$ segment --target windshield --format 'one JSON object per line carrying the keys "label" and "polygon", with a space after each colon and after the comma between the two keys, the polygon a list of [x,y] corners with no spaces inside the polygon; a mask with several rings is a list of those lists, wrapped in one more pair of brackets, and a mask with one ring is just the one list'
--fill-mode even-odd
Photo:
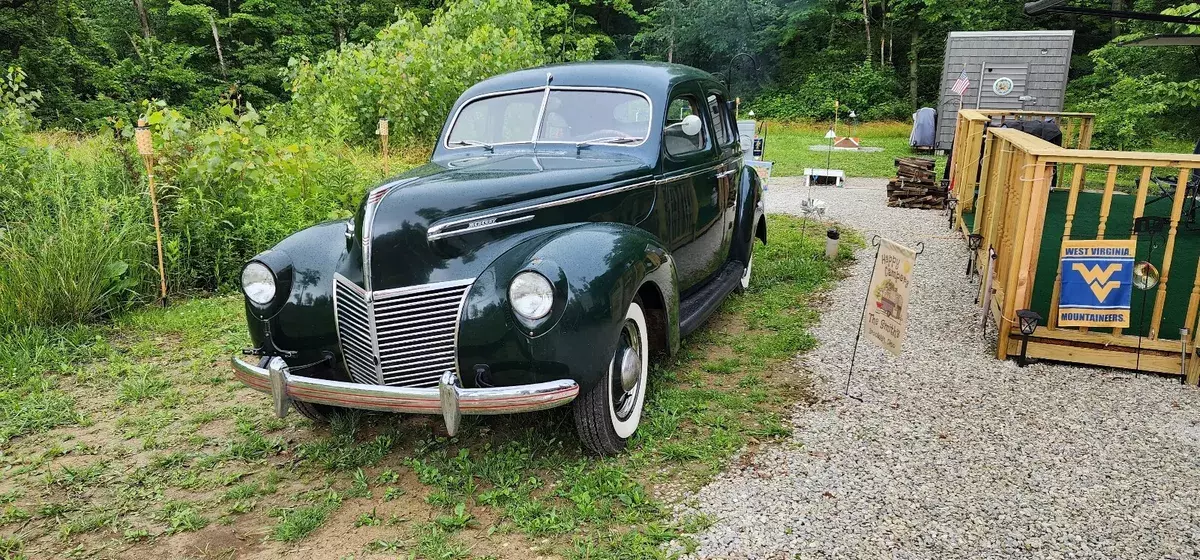
{"label": "windshield", "polygon": [[[550,90],[536,136],[538,142],[550,142],[633,145],[639,144],[648,136],[651,116],[649,100],[640,94],[609,91],[585,90]],[[447,147],[458,147],[533,142],[545,91],[541,90],[489,97],[470,102],[460,111],[446,139]]]}

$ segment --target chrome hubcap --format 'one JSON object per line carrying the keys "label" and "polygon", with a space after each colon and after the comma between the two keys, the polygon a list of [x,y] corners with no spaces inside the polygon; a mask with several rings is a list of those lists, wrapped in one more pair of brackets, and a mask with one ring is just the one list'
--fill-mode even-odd
{"label": "chrome hubcap", "polygon": [[623,421],[629,418],[636,402],[641,389],[642,368],[640,331],[638,325],[633,320],[627,320],[623,327],[610,373],[613,409],[619,419]]}
{"label": "chrome hubcap", "polygon": [[639,357],[632,348],[627,348],[623,353],[621,361],[621,383],[623,391],[629,391],[635,389],[639,379],[641,370]]}

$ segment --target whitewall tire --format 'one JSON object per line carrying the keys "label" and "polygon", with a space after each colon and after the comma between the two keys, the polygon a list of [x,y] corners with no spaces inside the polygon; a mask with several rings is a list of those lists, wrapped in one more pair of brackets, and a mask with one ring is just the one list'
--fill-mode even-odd
{"label": "whitewall tire", "polygon": [[649,333],[644,312],[639,299],[635,299],[629,306],[619,332],[614,354],[605,373],[597,384],[586,394],[577,399],[573,405],[576,428],[582,443],[591,451],[600,455],[615,455],[624,449],[627,441],[635,432],[639,425],[646,394],[649,364]]}

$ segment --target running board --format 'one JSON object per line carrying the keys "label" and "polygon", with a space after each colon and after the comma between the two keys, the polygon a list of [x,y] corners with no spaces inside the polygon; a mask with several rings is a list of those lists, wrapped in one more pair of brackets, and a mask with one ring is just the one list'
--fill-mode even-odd
{"label": "running board", "polygon": [[732,261],[725,264],[719,274],[698,291],[680,302],[679,314],[680,318],[680,336],[686,336],[701,326],[723,302],[726,296],[730,293],[739,285],[744,269],[743,263]]}

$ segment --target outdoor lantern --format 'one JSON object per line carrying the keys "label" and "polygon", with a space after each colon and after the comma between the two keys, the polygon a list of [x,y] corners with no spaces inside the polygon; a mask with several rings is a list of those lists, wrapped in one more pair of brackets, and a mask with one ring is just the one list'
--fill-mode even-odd
{"label": "outdoor lantern", "polygon": [[945,203],[948,210],[948,217],[949,229],[953,230],[955,225],[955,211],[958,203],[957,198],[953,196],[946,197]]}
{"label": "outdoor lantern", "polygon": [[837,255],[840,237],[840,233],[836,228],[827,229],[827,239],[825,249],[825,253],[828,259],[833,260]]}
{"label": "outdoor lantern", "polygon": [[979,234],[972,233],[967,237],[968,247],[970,251],[967,269],[967,276],[971,276],[972,272],[978,272],[978,268],[975,264],[978,250],[982,244],[983,236]]}
{"label": "outdoor lantern", "polygon": [[387,117],[379,118],[377,134],[381,136],[389,136],[389,123]]}
{"label": "outdoor lantern", "polygon": [[1027,349],[1029,337],[1036,329],[1042,318],[1037,312],[1029,309],[1016,310],[1019,328],[1022,334],[1022,344],[1019,365],[1024,368],[1028,363],[1027,354]]}
{"label": "outdoor lantern", "polygon": [[134,137],[137,151],[143,160],[152,210],[153,221],[156,237],[158,268],[160,279],[160,304],[167,306],[167,287],[163,254],[163,245],[154,174],[152,133],[145,118],[138,120]]}
{"label": "outdoor lantern", "polygon": [[153,155],[153,148],[151,132],[144,119],[139,119],[137,128],[135,126],[135,141],[137,150],[140,156],[147,157]]}

